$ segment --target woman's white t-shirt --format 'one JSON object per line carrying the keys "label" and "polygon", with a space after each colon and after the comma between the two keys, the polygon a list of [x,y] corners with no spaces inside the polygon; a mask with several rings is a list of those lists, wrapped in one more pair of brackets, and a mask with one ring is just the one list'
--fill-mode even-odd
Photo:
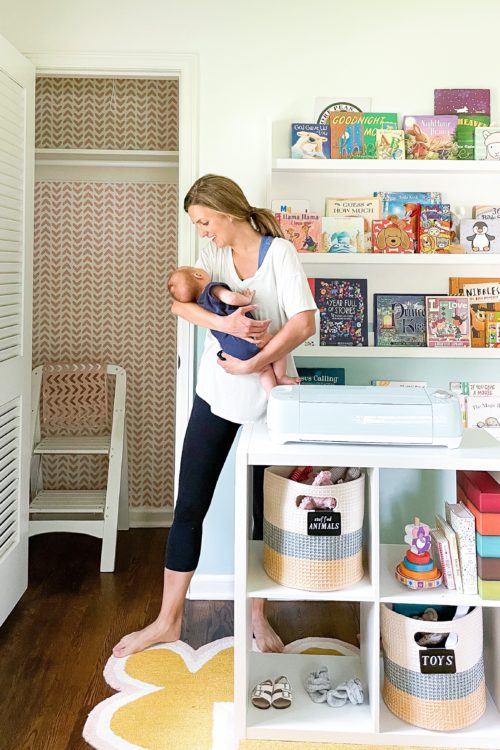
{"label": "woman's white t-shirt", "polygon": [[[235,268],[231,247],[218,248],[212,241],[202,251],[196,265],[205,269],[210,275],[213,282],[218,281],[226,283],[232,290],[240,292],[248,288],[256,290],[252,303],[259,307],[251,314],[258,319],[271,319],[270,332],[274,334],[283,327],[288,320],[300,312],[316,309],[316,305],[296,250],[290,242],[281,238],[274,238],[261,265],[253,276],[244,280],[240,279]],[[227,374],[217,363],[217,352],[222,348],[209,329],[205,337],[205,344],[199,368],[196,393],[209,404],[213,413],[227,420],[241,424],[258,420],[266,413],[267,395],[262,386],[258,374],[242,375]],[[287,374],[295,375],[296,371],[292,356],[287,356]]]}

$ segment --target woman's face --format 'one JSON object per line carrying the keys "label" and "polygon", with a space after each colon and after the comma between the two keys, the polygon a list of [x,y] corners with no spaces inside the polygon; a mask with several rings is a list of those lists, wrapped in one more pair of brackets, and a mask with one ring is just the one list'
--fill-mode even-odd
{"label": "woman's face", "polygon": [[189,207],[187,212],[192,222],[197,228],[200,237],[207,237],[215,242],[216,246],[220,248],[230,245],[234,233],[231,218],[225,214],[216,211],[207,207],[197,205],[193,205]]}

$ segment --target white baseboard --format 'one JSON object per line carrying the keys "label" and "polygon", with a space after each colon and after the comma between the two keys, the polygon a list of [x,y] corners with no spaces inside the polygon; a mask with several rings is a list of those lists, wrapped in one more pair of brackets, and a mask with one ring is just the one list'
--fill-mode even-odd
{"label": "white baseboard", "polygon": [[158,508],[142,507],[131,507],[129,511],[129,522],[131,528],[140,528],[169,527],[172,525],[173,515],[173,507]]}
{"label": "white baseboard", "polygon": [[187,598],[191,600],[234,600],[234,575],[219,575],[195,574],[191,582]]}

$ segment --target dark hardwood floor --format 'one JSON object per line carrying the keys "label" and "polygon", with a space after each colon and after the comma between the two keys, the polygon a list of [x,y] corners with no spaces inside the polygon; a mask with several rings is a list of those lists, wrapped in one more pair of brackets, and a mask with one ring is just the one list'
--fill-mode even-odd
{"label": "dark hardwood floor", "polygon": [[[100,541],[83,535],[63,534],[41,535],[30,540],[29,588],[0,631],[0,750],[89,750],[81,734],[87,715],[95,705],[113,693],[104,680],[102,673],[112,647],[123,634],[141,627],[153,620],[159,610],[163,573],[163,556],[166,533],[165,529],[136,529],[119,533],[115,574],[99,574]],[[285,642],[311,635],[336,637],[355,644],[359,627],[359,609],[355,603],[340,603],[270,602],[269,608],[270,619]],[[182,639],[195,648],[219,638],[233,634],[233,602],[215,602],[186,601]]]}

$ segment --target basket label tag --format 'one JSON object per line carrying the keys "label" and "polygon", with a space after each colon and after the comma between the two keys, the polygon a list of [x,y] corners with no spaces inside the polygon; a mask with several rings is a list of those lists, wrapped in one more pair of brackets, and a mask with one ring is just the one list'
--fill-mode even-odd
{"label": "basket label tag", "polygon": [[308,511],[307,528],[307,534],[313,536],[341,536],[341,516],[340,512],[334,511]]}
{"label": "basket label tag", "polygon": [[422,674],[456,674],[455,654],[454,650],[446,649],[427,649],[419,651],[420,665],[420,670]]}

